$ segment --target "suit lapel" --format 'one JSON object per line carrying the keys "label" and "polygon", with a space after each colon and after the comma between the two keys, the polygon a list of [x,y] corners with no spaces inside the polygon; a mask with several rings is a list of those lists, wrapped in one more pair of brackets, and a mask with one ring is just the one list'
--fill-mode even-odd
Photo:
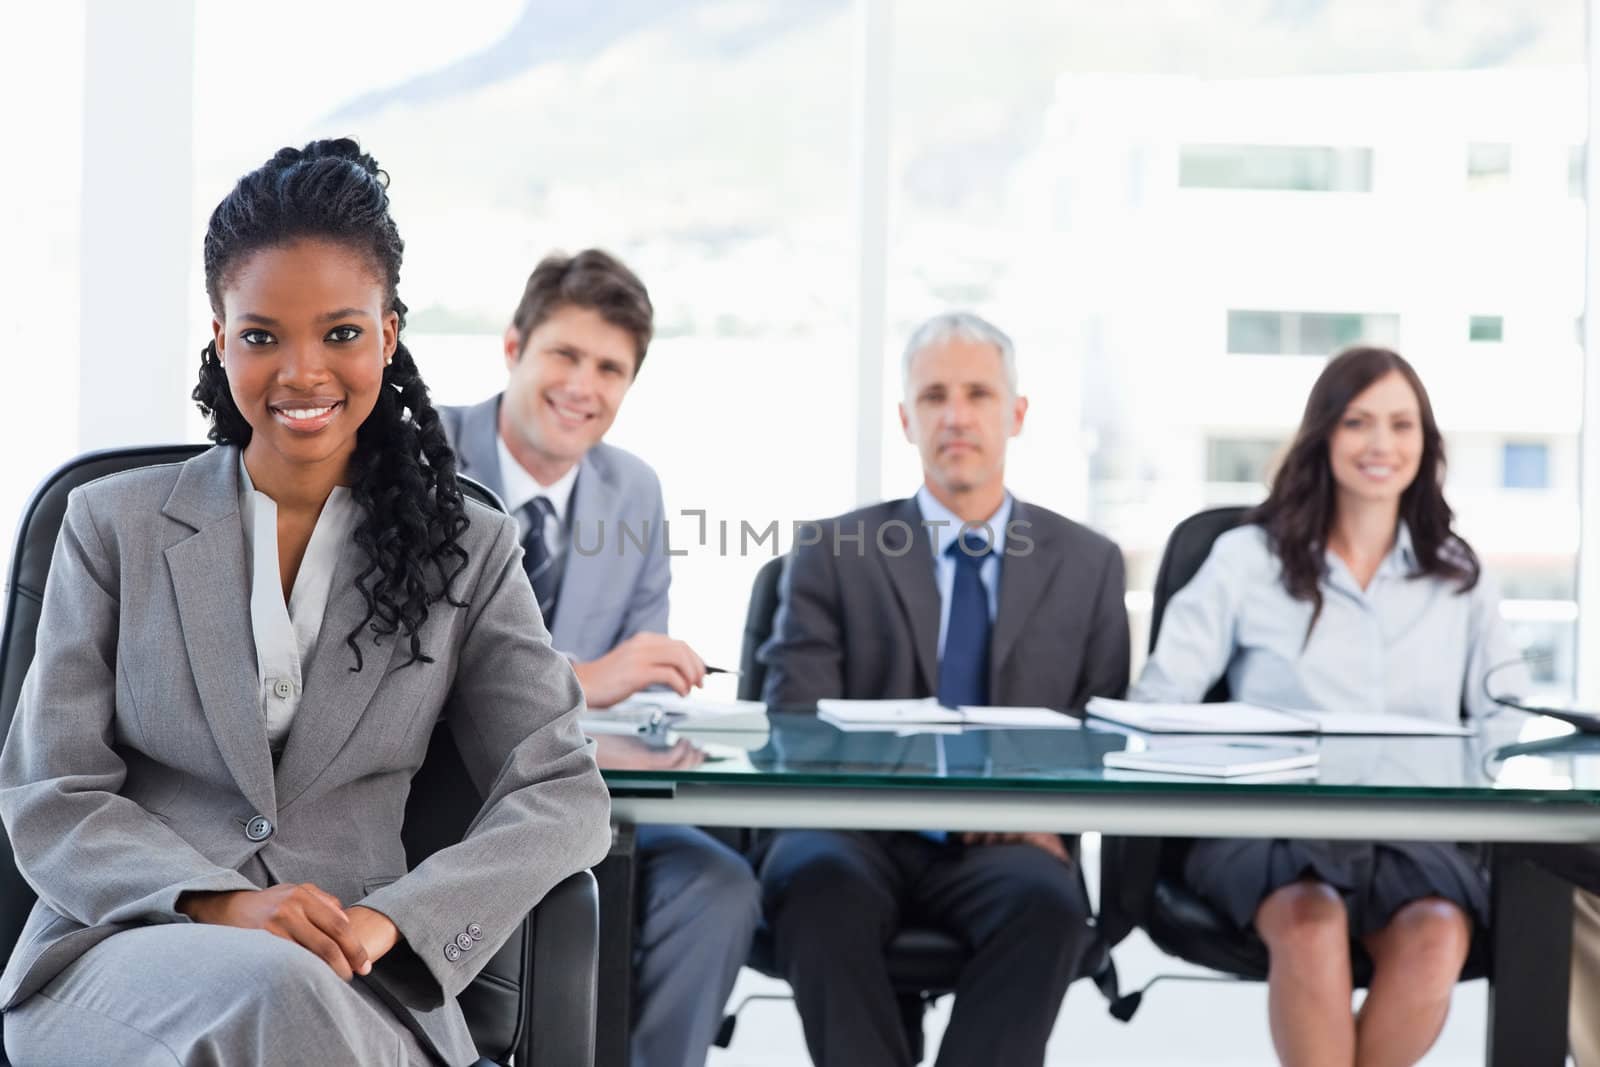
{"label": "suit lapel", "polygon": [[368,613],[365,599],[355,581],[366,565],[366,554],[351,538],[344,543],[336,566],[328,603],[298,707],[277,772],[277,791],[281,807],[289,805],[305,791],[340,752],[369,706],[400,645],[410,642],[399,633],[387,636],[379,644],[369,625],[362,627],[355,640],[361,651],[362,669],[355,672],[355,654],[345,640]]}
{"label": "suit lapel", "polygon": [[259,701],[259,684],[250,611],[250,582],[245,560],[245,540],[238,508],[238,449],[219,446],[186,463],[163,510],[167,516],[196,529],[194,535],[167,548],[164,553],[175,592],[184,643],[203,710],[220,753],[245,798],[259,811],[270,812],[276,809],[271,757]]}
{"label": "suit lapel", "polygon": [[[1023,632],[1036,615],[1036,610],[1055,571],[1061,566],[1062,556],[1055,539],[1045,527],[1035,523],[1021,530],[1034,543],[1032,549],[1025,554],[1005,555],[1001,564],[997,617],[991,641],[991,693],[1000,693],[999,679],[1007,657]],[[1011,523],[1031,522],[1031,511],[1023,502],[1014,501]]]}
{"label": "suit lapel", "polygon": [[490,398],[464,411],[456,450],[460,472],[485,485],[500,497],[504,497],[504,484],[500,469],[498,445],[498,414],[503,394]]}
{"label": "suit lapel", "polygon": [[[916,660],[927,692],[937,692],[938,666],[938,632],[941,609],[933,559],[921,523],[922,515],[912,498],[895,502],[882,528],[882,541],[885,551],[879,554],[906,619],[912,637]],[[877,529],[865,532],[869,543],[876,543]],[[904,523],[911,532],[887,524],[896,520]]]}
{"label": "suit lapel", "polygon": [[[569,506],[568,540],[556,614],[556,624],[552,629],[552,646],[569,651],[581,648],[582,629],[588,615],[588,602],[596,590],[605,588],[608,573],[614,568],[622,538],[617,484],[610,468],[598,460],[592,449],[580,463],[579,472]],[[649,538],[660,538],[661,531],[649,530]],[[636,537],[644,531],[633,530]]]}

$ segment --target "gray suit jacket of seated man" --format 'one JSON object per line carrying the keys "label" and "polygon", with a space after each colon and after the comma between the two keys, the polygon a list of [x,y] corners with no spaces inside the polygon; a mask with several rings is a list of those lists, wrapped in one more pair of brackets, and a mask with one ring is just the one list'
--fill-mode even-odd
{"label": "gray suit jacket of seated man", "polygon": [[[601,442],[589,450],[581,461],[571,503],[565,570],[551,634],[553,647],[581,662],[597,659],[637,633],[668,633],[670,570],[666,552],[664,503],[658,478],[647,462],[624,450]],[[498,444],[499,394],[473,406],[439,408],[444,429],[458,455],[459,472],[480,482],[498,494],[504,494]]]}

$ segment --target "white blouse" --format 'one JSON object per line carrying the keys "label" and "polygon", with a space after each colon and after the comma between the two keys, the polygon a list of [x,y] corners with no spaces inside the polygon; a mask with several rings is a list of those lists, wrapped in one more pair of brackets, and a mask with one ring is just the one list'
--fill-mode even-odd
{"label": "white blouse", "polygon": [[251,586],[251,617],[257,656],[260,704],[270,746],[275,753],[281,752],[300,702],[304,682],[321,628],[339,555],[358,521],[358,507],[347,487],[336,486],[323,506],[302,560],[287,605],[283,596],[280,576],[276,502],[255,488],[240,456],[240,507]]}
{"label": "white blouse", "polygon": [[1220,536],[1200,571],[1168,604],[1156,647],[1130,695],[1140,701],[1198,702],[1216,680],[1225,676],[1234,699],[1274,707],[1399,713],[1455,722],[1464,708],[1474,721],[1494,717],[1513,731],[1521,716],[1500,711],[1484,692],[1484,675],[1501,664],[1490,685],[1497,694],[1528,693],[1529,678],[1500,613],[1498,588],[1486,572],[1469,592],[1461,593],[1458,580],[1413,576],[1415,563],[1409,531],[1402,522],[1393,547],[1364,591],[1341,559],[1330,551],[1322,584],[1323,610],[1307,641],[1313,605],[1290,596],[1281,581],[1281,567],[1260,525],[1243,526]]}

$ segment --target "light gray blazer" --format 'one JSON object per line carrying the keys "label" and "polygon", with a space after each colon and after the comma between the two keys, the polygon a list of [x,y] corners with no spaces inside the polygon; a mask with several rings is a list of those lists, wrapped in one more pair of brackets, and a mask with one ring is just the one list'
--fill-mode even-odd
{"label": "light gray blazer", "polygon": [[[460,540],[469,560],[453,588],[465,607],[435,602],[421,631],[423,648],[436,662],[406,665],[408,643],[361,631],[362,671],[344,639],[366,613],[354,580],[366,557],[352,541],[343,550],[299,710],[278,766],[272,762],[259,703],[239,496],[238,449],[219,446],[181,465],[148,468],[104,478],[72,492],[45,592],[36,652],[0,762],[0,810],[20,871],[40,896],[0,981],[0,1009],[27,998],[98,941],[135,925],[190,921],[175,908],[185,891],[253,889],[261,883],[314,882],[346,904],[362,903],[390,916],[404,939],[372,972],[380,992],[452,1064],[475,1060],[471,1040],[455,998],[548,890],[569,874],[604,858],[609,842],[607,793],[577,721],[584,699],[568,662],[551,649],[523,570],[515,521],[469,501],[470,526]],[[440,715],[450,723],[468,771],[487,800],[465,839],[407,872],[400,830],[409,786]],[[468,952],[445,951],[473,923],[483,936]]]}
{"label": "light gray blazer", "polygon": [[[570,511],[572,524],[552,638],[553,647],[581,662],[596,659],[639,632],[668,633],[670,570],[666,550],[664,505],[658,477],[645,461],[624,450],[600,442],[581,460]],[[500,394],[473,406],[439,408],[445,431],[457,453],[460,471],[503,495],[497,440]]]}

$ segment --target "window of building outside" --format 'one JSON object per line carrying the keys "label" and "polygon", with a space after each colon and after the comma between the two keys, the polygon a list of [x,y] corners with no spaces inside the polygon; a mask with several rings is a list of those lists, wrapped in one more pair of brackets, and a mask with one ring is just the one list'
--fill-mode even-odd
{"label": "window of building outside", "polygon": [[1268,484],[1270,475],[1281,455],[1285,442],[1277,439],[1243,438],[1211,438],[1206,441],[1206,478],[1207,482],[1261,485]]}
{"label": "window of building outside", "polygon": [[1475,316],[1470,316],[1468,336],[1470,342],[1502,342],[1504,338],[1504,325],[1502,316]]}
{"label": "window of building outside", "polygon": [[1502,486],[1507,489],[1534,489],[1541,490],[1550,488],[1550,463],[1549,448],[1546,444],[1538,442],[1508,442],[1503,446],[1502,459]]}
{"label": "window of building outside", "polygon": [[1186,188],[1276,190],[1365,193],[1372,190],[1372,149],[1350,148],[1319,146],[1237,145],[1184,145],[1179,154],[1179,185]]}
{"label": "window of building outside", "polygon": [[[1552,188],[1501,217],[1464,194],[1469,166],[1486,182],[1564,175],[1587,127],[1586,6],[1578,0],[1430,5],[1421,0],[1241,5],[1215,0],[1164,6],[1158,20],[1143,6],[995,0],[979,19],[957,0],[895,5],[886,392],[898,395],[897,352],[912,324],[937,310],[964,305],[992,318],[1015,337],[1028,420],[1008,451],[1007,480],[1019,495],[1088,523],[1118,541],[1127,560],[1135,648],[1145,646],[1148,594],[1166,537],[1177,522],[1209,504],[1258,502],[1265,485],[1208,481],[1233,463],[1220,440],[1289,440],[1326,356],[1358,341],[1396,347],[1420,372],[1446,436],[1483,440],[1451,458],[1446,488],[1459,528],[1509,590],[1505,610],[1520,641],[1561,650],[1548,683],[1558,692],[1572,682],[1578,516],[1576,466],[1566,464],[1579,430],[1583,353],[1569,340],[1584,294],[1584,203]],[[1507,490],[1501,483],[1501,443],[1532,432],[1557,441],[1541,492]],[[1515,307],[1518,326],[1496,346],[1495,365],[1519,368],[1511,377],[1460,357],[1470,316]],[[883,485],[896,496],[916,488],[919,465],[890,413],[883,441]]]}
{"label": "window of building outside", "polygon": [[1295,355],[1327,356],[1353,345],[1362,343],[1392,346],[1398,343],[1399,320],[1397,315],[1375,313],[1262,311],[1229,309],[1227,315],[1228,330],[1227,351],[1234,354]]}
{"label": "window of building outside", "polygon": [[[328,135],[355,135],[390,173],[394,213],[407,245],[401,293],[412,309],[405,337],[437,403],[468,404],[492,396],[506,381],[501,339],[530,270],[550,250],[609,249],[641,275],[656,308],[656,340],[606,439],[645,458],[661,476],[673,551],[672,629],[713,664],[736,667],[751,580],[777,546],[767,530],[778,523],[787,549],[794,521],[842,511],[853,504],[855,356],[851,328],[854,255],[850,167],[852,14],[848,4],[819,0],[765,6],[702,0],[640,5],[591,5],[569,16],[542,2],[497,2],[436,11],[369,1],[331,6],[295,0],[264,21],[255,10],[207,3],[197,8],[197,147],[195,268],[205,216],[236,178],[280,146]],[[313,79],[240,79],[230,75],[238,40],[249,39],[255,54],[297,54],[302,26],[314,21],[329,39],[359,39],[385,62],[329,65]],[[198,298],[193,311],[198,352],[210,315]]]}
{"label": "window of building outside", "polygon": [[1467,146],[1466,180],[1468,189],[1475,191],[1503,188],[1510,184],[1512,151],[1510,143],[1496,143],[1473,142]]}

